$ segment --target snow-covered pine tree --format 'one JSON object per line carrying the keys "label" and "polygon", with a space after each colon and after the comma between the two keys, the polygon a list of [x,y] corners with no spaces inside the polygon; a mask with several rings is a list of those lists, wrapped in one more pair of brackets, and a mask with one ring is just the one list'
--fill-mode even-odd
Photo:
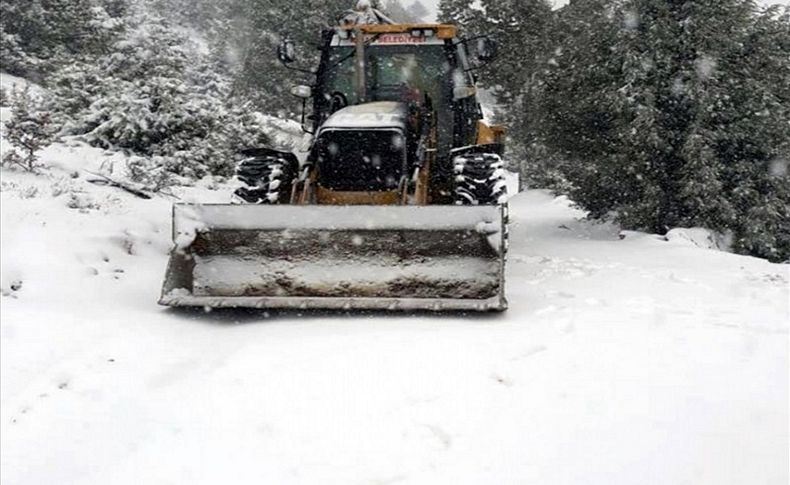
{"label": "snow-covered pine tree", "polygon": [[[718,141],[718,153],[723,162],[722,179],[723,188],[738,217],[732,227],[734,235],[733,242],[736,250],[778,261],[790,261],[790,174],[787,169],[790,158],[790,43],[790,9],[771,8],[754,18],[746,35],[741,37],[743,45],[730,56],[737,60],[734,66],[737,77],[726,68],[723,74],[730,84],[724,105],[718,116],[726,122],[727,134]],[[726,57],[719,62],[725,66],[733,65],[733,60]]]}
{"label": "snow-covered pine tree", "polygon": [[540,122],[549,148],[562,156],[561,171],[572,184],[571,197],[595,216],[614,214],[623,226],[662,233],[673,227],[701,226],[733,233],[736,250],[777,260],[787,259],[787,180],[770,175],[769,163],[787,153],[788,134],[788,20],[776,12],[760,15],[749,0],[703,0],[692,2],[615,1],[594,0],[572,3],[560,14],[561,50],[546,81],[546,117]]}
{"label": "snow-covered pine tree", "polygon": [[[52,81],[59,119],[63,119],[69,135],[77,135],[94,145],[109,149],[125,151],[136,156],[130,163],[130,174],[155,189],[165,182],[176,181],[172,176],[181,176],[184,183],[210,174],[227,176],[232,174],[238,150],[265,143],[266,130],[244,102],[230,100],[230,77],[217,71],[212,58],[184,34],[184,29],[176,26],[149,9],[137,9],[128,17],[126,31],[110,48],[110,53],[97,57],[93,63],[75,63],[60,70]],[[146,173],[160,174],[164,171],[171,176],[143,177]]]}
{"label": "snow-covered pine tree", "polygon": [[2,165],[19,167],[26,171],[34,172],[43,167],[38,162],[38,152],[50,144],[53,140],[53,132],[50,112],[43,108],[43,104],[40,98],[32,93],[28,84],[21,90],[14,89],[11,94],[11,109],[12,117],[4,123],[5,137],[13,148],[6,153],[2,160]]}
{"label": "snow-covered pine tree", "polygon": [[109,88],[106,83],[105,74],[95,60],[77,60],[62,67],[53,73],[48,79],[48,89],[52,96],[50,101],[54,119],[61,128],[62,134],[71,134],[81,131],[80,127],[74,125],[75,121],[81,118],[88,107],[106,93]]}
{"label": "snow-covered pine tree", "polygon": [[439,7],[438,17],[441,22],[450,23],[466,27],[471,25],[471,22],[479,16],[479,10],[473,8],[474,0],[441,0]]}
{"label": "snow-covered pine tree", "polygon": [[549,36],[548,55],[545,69],[537,74],[543,86],[537,103],[538,109],[526,115],[537,118],[536,125],[549,165],[542,170],[550,174],[553,168],[561,173],[553,179],[566,180],[564,184],[552,184],[556,188],[561,188],[595,216],[606,215],[620,199],[629,197],[629,187],[639,187],[639,180],[632,176],[627,182],[621,179],[627,175],[618,171],[617,166],[622,163],[617,146],[627,123],[617,105],[617,90],[623,83],[621,68],[624,59],[611,49],[616,42],[620,26],[614,16],[618,5],[610,0],[592,0],[583,2],[574,2],[558,12]]}
{"label": "snow-covered pine tree", "polygon": [[45,13],[39,1],[28,2],[0,2],[0,62],[2,62],[2,70],[11,74],[21,76],[29,76],[36,71],[42,61],[41,57],[47,54],[51,47],[39,37],[39,32],[43,30],[41,18]]}
{"label": "snow-covered pine tree", "polygon": [[0,55],[3,70],[39,82],[44,80],[44,76],[61,65],[69,62],[76,56],[87,55],[101,52],[116,32],[119,25],[118,19],[111,16],[105,9],[104,0],[29,0],[0,2]]}
{"label": "snow-covered pine tree", "polygon": [[[663,231],[673,227],[699,226],[733,232],[736,249],[771,259],[787,259],[776,238],[782,224],[787,222],[787,206],[790,202],[769,176],[769,164],[790,140],[789,114],[787,106],[787,50],[780,56],[776,45],[782,46],[782,19],[759,17],[754,3],[744,0],[704,0],[691,3],[658,5],[654,2],[636,1],[629,4],[636,26],[625,40],[625,52],[638,60],[627,67],[625,75],[635,71],[640,74],[620,92],[635,101],[630,108],[650,113],[648,125],[625,147],[630,160],[646,160],[650,168],[631,166],[632,170],[646,179],[651,190],[633,199],[642,201],[638,207],[626,200],[629,218],[622,220],[629,225]],[[651,134],[646,140],[638,138],[645,133]]]}
{"label": "snow-covered pine tree", "polygon": [[310,84],[315,81],[312,75],[289,70],[280,64],[275,54],[277,46],[283,36],[288,35],[295,41],[299,60],[296,64],[304,69],[312,69],[318,62],[318,47],[322,29],[336,26],[341,14],[354,5],[347,0],[306,0],[295,3],[282,0],[239,0],[241,4],[240,12],[247,23],[243,29],[244,39],[239,43],[242,47],[242,70],[236,81],[234,91],[255,101],[258,107],[268,112],[284,116],[297,114],[299,104],[290,96],[290,87],[296,84]]}
{"label": "snow-covered pine tree", "polygon": [[128,11],[130,7],[131,0],[100,0],[100,5],[111,18],[117,19],[121,19],[125,16]]}
{"label": "snow-covered pine tree", "polygon": [[519,170],[526,181],[531,184],[537,180],[542,181],[549,177],[550,167],[538,129],[541,115],[544,81],[544,73],[548,66],[553,49],[550,41],[554,23],[551,3],[545,0],[483,0],[480,5],[486,15],[480,14],[468,25],[463,26],[467,35],[490,34],[499,43],[499,55],[496,62],[481,68],[480,80],[493,96],[497,106],[504,106],[508,108],[498,113],[498,121],[505,123],[509,130],[510,159],[519,163],[510,167]]}

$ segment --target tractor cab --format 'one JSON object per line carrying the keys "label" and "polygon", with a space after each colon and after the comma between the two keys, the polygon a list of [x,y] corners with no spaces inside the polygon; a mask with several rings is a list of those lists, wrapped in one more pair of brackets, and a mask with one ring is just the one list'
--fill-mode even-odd
{"label": "tractor cab", "polygon": [[[457,57],[453,55],[451,43],[455,33],[453,27],[439,30],[439,26],[368,26],[352,30],[341,28],[334,33],[325,52],[318,83],[322,91],[324,101],[328,101],[330,110],[336,108],[341,99],[351,105],[377,101],[414,102],[421,103],[429,100],[437,104],[447,98],[453,81],[453,74],[458,65]],[[357,57],[361,51],[363,57]]]}
{"label": "tractor cab", "polygon": [[[295,95],[305,98],[312,98],[311,131],[315,132],[334,113],[346,107],[372,102],[387,101],[405,103],[413,112],[417,107],[426,108],[435,113],[440,130],[437,141],[445,153],[453,146],[472,144],[476,133],[476,122],[482,119],[473,72],[482,63],[490,61],[496,54],[495,44],[487,36],[471,39],[458,39],[456,26],[441,24],[394,24],[384,23],[362,24],[346,23],[334,29],[326,30],[322,36],[321,57],[314,86],[299,86],[293,90]],[[286,38],[278,51],[279,57],[286,65],[296,59],[289,54],[295,51],[290,40]]]}

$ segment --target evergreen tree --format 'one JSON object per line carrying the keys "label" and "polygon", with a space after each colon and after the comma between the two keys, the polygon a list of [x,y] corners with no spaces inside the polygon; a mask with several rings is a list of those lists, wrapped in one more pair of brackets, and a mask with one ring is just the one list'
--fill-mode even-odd
{"label": "evergreen tree", "polygon": [[80,136],[91,144],[108,149],[122,150],[140,157],[132,159],[130,170],[133,176],[143,177],[147,171],[158,176],[143,180],[155,186],[172,179],[160,175],[165,173],[193,179],[209,174],[226,176],[232,174],[237,150],[266,143],[265,130],[244,104],[229,102],[230,78],[215,71],[210,58],[167,20],[144,9],[139,9],[129,18],[127,31],[110,49],[111,53],[98,58],[92,63],[73,64],[59,71],[52,81],[58,116],[63,119],[68,134]]}
{"label": "evergreen tree", "polygon": [[[3,69],[12,74],[28,77],[32,80],[42,81],[45,74],[78,56],[94,54],[103,50],[119,27],[120,21],[110,15],[99,0],[8,0],[0,3],[0,55]],[[119,11],[116,5],[113,11]]]}
{"label": "evergreen tree", "polygon": [[788,17],[775,11],[760,15],[747,0],[702,0],[694,2],[657,2],[646,0],[621,2],[591,1],[574,3],[562,12],[560,52],[546,80],[544,118],[540,122],[548,148],[562,157],[560,169],[571,185],[570,196],[597,217],[614,214],[623,226],[662,233],[674,227],[700,226],[734,233],[735,249],[775,260],[788,258],[787,229],[788,213],[787,178],[770,175],[770,161],[786,156],[790,134],[788,105]]}
{"label": "evergreen tree", "polygon": [[14,88],[11,95],[11,109],[12,117],[4,123],[5,131],[5,137],[13,148],[5,154],[2,160],[3,165],[19,167],[31,173],[42,167],[38,162],[38,152],[50,144],[53,139],[51,113],[44,108],[41,100],[31,92],[29,85],[26,85],[20,92]]}
{"label": "evergreen tree", "polygon": [[438,17],[441,22],[454,24],[467,27],[472,25],[472,22],[479,18],[479,11],[473,8],[474,0],[440,0]]}
{"label": "evergreen tree", "polygon": [[290,87],[295,84],[313,84],[314,76],[289,70],[280,64],[275,54],[278,45],[283,37],[288,36],[294,41],[298,54],[297,66],[306,70],[314,69],[319,59],[318,47],[320,43],[322,30],[336,26],[342,14],[352,6],[348,0],[307,0],[296,4],[279,0],[242,0],[240,11],[247,23],[243,31],[246,35],[239,43],[244,54],[240,73],[235,86],[235,92],[254,100],[262,109],[282,115],[296,115],[297,104],[290,95]]}
{"label": "evergreen tree", "polygon": [[499,45],[499,56],[495,61],[481,69],[480,78],[482,85],[492,93],[497,106],[504,106],[508,108],[498,114],[497,119],[508,126],[511,152],[509,158],[520,161],[520,166],[510,165],[512,169],[517,169],[531,181],[536,178],[537,172],[544,173],[545,169],[540,166],[547,162],[543,143],[539,136],[545,72],[553,52],[549,36],[555,27],[551,3],[545,0],[483,0],[481,5],[486,13],[463,27],[467,35],[480,34],[490,34]]}
{"label": "evergreen tree", "polygon": [[[777,231],[753,231],[754,225],[780,227],[782,220],[787,221],[785,208],[790,201],[774,188],[769,177],[768,164],[790,137],[786,90],[776,75],[788,76],[786,50],[783,64],[774,43],[782,44],[781,35],[769,35],[770,19],[759,18],[752,2],[740,0],[719,0],[657,5],[653,2],[634,2],[632,8],[640,24],[624,40],[625,51],[637,62],[627,65],[626,77],[634,70],[633,81],[620,92],[629,99],[637,101],[629,107],[650,113],[644,132],[649,134],[646,145],[636,136],[624,151],[630,160],[645,160],[653,170],[637,166],[629,168],[648,180],[649,194],[636,194],[628,201],[642,199],[642,203],[624,219],[627,224],[663,232],[673,227],[702,226],[723,231],[732,229],[738,249],[774,259],[781,259],[780,243],[761,234]],[[775,34],[781,33],[780,24],[774,24]],[[766,206],[780,209],[766,212]]]}
{"label": "evergreen tree", "polygon": [[543,88],[540,94],[539,109],[532,114],[538,118],[539,140],[546,144],[546,152],[565,181],[561,183],[566,192],[595,217],[605,216],[623,200],[627,200],[642,184],[637,173],[630,174],[620,168],[628,157],[623,157],[619,146],[628,134],[632,123],[635,133],[646,134],[639,119],[628,120],[623,108],[618,89],[628,81],[623,79],[622,65],[626,62],[623,54],[613,49],[624,29],[623,17],[616,15],[618,5],[610,0],[576,1],[557,13],[547,67],[543,74]]}

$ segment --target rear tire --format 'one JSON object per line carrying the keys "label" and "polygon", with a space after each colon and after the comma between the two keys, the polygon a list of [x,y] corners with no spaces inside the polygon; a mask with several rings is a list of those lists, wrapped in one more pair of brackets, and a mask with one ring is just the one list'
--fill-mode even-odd
{"label": "rear tire", "polygon": [[240,162],[236,170],[236,176],[244,185],[236,190],[234,194],[245,203],[254,204],[286,204],[290,201],[292,185],[297,175],[298,167],[294,162],[277,156],[267,155],[248,158]]}
{"label": "rear tire", "polygon": [[455,157],[454,162],[455,185],[454,200],[456,205],[501,205],[506,203],[508,197],[504,163],[499,155],[492,153],[462,155]]}

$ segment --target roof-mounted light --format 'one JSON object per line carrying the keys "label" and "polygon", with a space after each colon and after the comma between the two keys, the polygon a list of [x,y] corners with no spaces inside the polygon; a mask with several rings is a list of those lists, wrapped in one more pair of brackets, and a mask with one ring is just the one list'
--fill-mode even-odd
{"label": "roof-mounted light", "polygon": [[431,38],[435,36],[436,34],[435,30],[426,28],[415,28],[410,30],[410,35],[413,37],[420,37]]}

